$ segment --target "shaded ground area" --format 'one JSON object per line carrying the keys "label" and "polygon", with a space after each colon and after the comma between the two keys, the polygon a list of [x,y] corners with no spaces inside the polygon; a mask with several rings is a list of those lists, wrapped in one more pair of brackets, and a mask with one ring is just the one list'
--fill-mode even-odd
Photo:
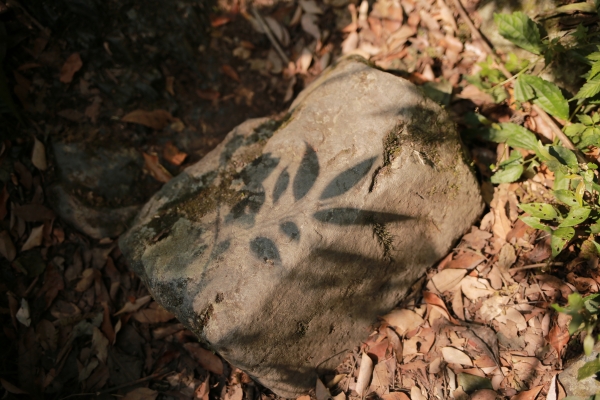
{"label": "shaded ground area", "polygon": [[[372,60],[377,66],[418,83],[428,95],[443,104],[463,128],[465,116],[476,108],[495,122],[528,117],[535,125],[536,115],[519,115],[505,106],[495,106],[493,100],[466,79],[480,72],[488,54],[458,15],[455,2],[416,0],[362,2],[347,0],[257,2],[258,16],[242,1],[212,3],[204,1],[35,1],[26,4],[0,0],[0,54],[9,90],[0,90],[0,181],[0,319],[0,382],[8,398],[66,398],[72,395],[105,398],[188,398],[246,400],[275,397],[200,345],[193,335],[157,304],[125,264],[115,240],[140,205],[165,182],[212,149],[230,129],[247,119],[283,112],[297,93],[342,53],[356,53]],[[563,302],[571,292],[598,292],[600,281],[597,256],[576,254],[572,247],[551,264],[548,239],[519,222],[517,204],[547,197],[554,178],[548,170],[536,170],[523,182],[492,188],[490,165],[503,158],[504,149],[466,135],[490,212],[428,276],[399,310],[383,318],[381,325],[349,354],[335,376],[323,377],[311,397],[359,398],[358,393],[386,399],[464,398],[482,388],[489,397],[510,398],[523,391],[526,399],[561,398],[554,380],[565,356],[582,352],[577,337],[569,343],[568,319],[549,310],[550,303]],[[478,26],[477,1],[464,1],[465,8]],[[589,25],[598,22],[584,15],[582,21]],[[534,130],[544,136],[544,127],[539,123]],[[275,40],[263,33],[266,25]]]}

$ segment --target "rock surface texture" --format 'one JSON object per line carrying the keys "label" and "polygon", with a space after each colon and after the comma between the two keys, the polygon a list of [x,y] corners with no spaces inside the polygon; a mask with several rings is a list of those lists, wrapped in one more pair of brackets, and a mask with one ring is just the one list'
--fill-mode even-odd
{"label": "rock surface texture", "polygon": [[348,58],[327,70],[319,79],[299,95],[285,120],[255,119],[236,127],[216,149],[163,187],[142,210],[131,229],[120,241],[121,249],[156,299],[223,357],[281,396],[293,397],[314,387],[317,375],[335,368],[346,351],[369,334],[368,326],[405,296],[412,283],[445,254],[481,213],[483,207],[476,180],[463,160],[463,150],[457,134],[444,112],[408,81],[372,68],[359,59]]}

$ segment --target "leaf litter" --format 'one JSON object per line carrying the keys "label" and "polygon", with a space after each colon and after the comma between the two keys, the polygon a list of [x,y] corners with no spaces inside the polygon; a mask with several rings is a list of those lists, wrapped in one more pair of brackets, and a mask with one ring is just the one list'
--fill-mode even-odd
{"label": "leaf litter", "polygon": [[[544,233],[528,229],[519,219],[518,201],[530,203],[551,187],[553,175],[541,169],[532,179],[516,184],[501,184],[488,194],[489,213],[462,239],[453,252],[428,273],[425,290],[382,318],[362,345],[351,351],[333,375],[320,377],[314,390],[301,400],[352,399],[377,397],[387,400],[458,398],[562,399],[557,375],[573,341],[568,333],[569,319],[550,310],[549,304],[564,301],[573,291],[598,291],[600,275],[570,262],[562,272],[547,263],[552,251]],[[10,279],[0,283],[5,338],[16,344],[6,355],[20,373],[0,379],[3,389],[13,394],[93,393],[115,393],[129,400],[160,397],[245,400],[276,398],[198,342],[194,336],[154,301],[138,279],[130,273],[117,247],[106,252],[102,245],[67,227],[34,193],[43,193],[41,178],[53,161],[46,158],[46,138],[36,131],[28,154],[0,197],[0,217],[7,223],[0,232],[0,253],[11,269]],[[477,71],[486,54],[478,40],[464,36],[453,3],[444,1],[378,0],[374,2],[342,0],[298,0],[289,7],[275,5],[257,10],[265,17],[263,25],[240,3],[224,8],[209,21],[219,36],[226,30],[243,25],[265,37],[267,47],[245,40],[235,42],[230,53],[237,61],[219,63],[225,84],[193,88],[194,101],[208,101],[214,108],[232,99],[239,104],[252,105],[257,99],[248,82],[260,78],[271,81],[285,103],[311,82],[340,54],[360,54],[384,70],[397,71],[447,107],[459,123],[465,101],[486,109],[494,99],[463,79]],[[39,36],[32,54],[53,65],[61,83],[76,87],[87,97],[80,109],[66,108],[56,113],[68,123],[99,122],[108,114],[125,123],[149,128],[156,132],[183,132],[190,123],[163,108],[117,109],[99,90],[90,87],[91,77],[77,51],[62,59],[55,54],[51,38]],[[182,167],[190,156],[177,142],[165,141],[142,150],[147,172],[159,182],[167,182],[174,174],[169,166]],[[16,76],[15,93],[30,112],[40,94],[35,64],[24,63]],[[165,91],[172,97],[186,92],[173,72],[168,72]],[[476,162],[487,149],[471,149],[481,176],[490,176],[489,163]],[[542,136],[552,134],[534,114],[526,123]],[[120,70],[104,71],[111,80],[120,81]],[[499,122],[508,121],[510,115],[490,111]],[[120,382],[116,369],[128,371],[127,382]]]}

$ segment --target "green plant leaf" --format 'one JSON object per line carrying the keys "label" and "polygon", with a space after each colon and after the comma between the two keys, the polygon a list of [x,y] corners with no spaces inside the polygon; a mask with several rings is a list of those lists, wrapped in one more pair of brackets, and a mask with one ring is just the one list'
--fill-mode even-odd
{"label": "green plant leaf", "polygon": [[573,237],[575,233],[574,229],[571,227],[561,227],[551,232],[551,240],[552,258],[555,258],[557,256]]}
{"label": "green plant leaf", "polygon": [[588,115],[584,114],[577,114],[576,116],[579,121],[583,124],[589,126],[593,126],[594,124],[593,118]]}
{"label": "green plant leaf", "polygon": [[498,27],[498,31],[502,36],[516,45],[528,51],[538,55],[542,53],[544,46],[542,42],[539,28],[535,22],[530,19],[527,15],[522,12],[515,12],[511,14],[494,14],[494,20]]}
{"label": "green plant leaf", "polygon": [[596,75],[600,74],[600,61],[597,61],[593,63],[590,70],[587,75],[588,79],[594,78]]}
{"label": "green plant leaf", "polygon": [[571,207],[580,207],[583,205],[578,202],[577,198],[573,192],[569,190],[560,189],[553,192],[556,199],[565,204]]}
{"label": "green plant leaf", "polygon": [[516,99],[520,102],[527,102],[535,97],[535,93],[533,89],[522,77],[526,75],[520,75],[516,80],[514,84],[514,95]]}
{"label": "green plant leaf", "polygon": [[[536,76],[528,75],[524,74],[519,77],[523,85],[528,85],[535,93],[535,97],[533,98],[533,102],[541,107],[546,112],[556,117],[566,120],[569,118],[569,106],[567,101],[558,87],[553,83]],[[515,87],[515,98],[517,93]]]}
{"label": "green plant leaf", "polygon": [[519,219],[529,226],[535,229],[541,230],[546,232],[550,232],[551,228],[548,226],[542,223],[540,218],[533,217],[529,216],[520,216]]}
{"label": "green plant leaf", "polygon": [[578,136],[582,134],[587,128],[584,124],[580,123],[575,123],[564,127],[564,132],[567,136],[572,137]]}
{"label": "green plant leaf", "polygon": [[489,140],[499,143],[505,143],[514,148],[521,148],[534,151],[537,147],[537,140],[534,134],[525,128],[513,123],[502,123],[497,125],[501,128],[499,129],[490,129],[486,138]]}
{"label": "green plant leaf", "polygon": [[572,99],[584,99],[592,97],[599,93],[600,93],[600,76],[596,76],[585,83],[579,91]]}
{"label": "green plant leaf", "polygon": [[589,216],[591,209],[582,207],[578,207],[576,208],[572,208],[566,218],[560,223],[559,227],[569,227],[576,226],[584,222]]}
{"label": "green plant leaf", "polygon": [[521,176],[523,174],[524,168],[522,164],[511,164],[503,168],[502,168],[493,175],[492,175],[490,179],[492,183],[496,184],[505,183],[509,183],[517,181]]}
{"label": "green plant leaf", "polygon": [[543,220],[551,220],[555,219],[559,217],[559,215],[555,208],[552,205],[544,203],[530,203],[526,204],[519,204],[519,208],[520,208],[525,212],[529,214],[534,217],[539,218]]}
{"label": "green plant leaf", "polygon": [[578,380],[582,380],[592,376],[596,374],[600,369],[600,359],[597,358],[597,359],[587,362],[578,370],[577,378]]}
{"label": "green plant leaf", "polygon": [[518,57],[514,52],[510,52],[507,57],[505,64],[506,69],[513,73],[516,73],[526,68],[530,64],[529,60]]}
{"label": "green plant leaf", "polygon": [[578,162],[577,158],[574,153],[570,150],[562,146],[550,146],[548,149],[549,154],[550,154],[562,164],[568,166],[572,168],[578,168]]}

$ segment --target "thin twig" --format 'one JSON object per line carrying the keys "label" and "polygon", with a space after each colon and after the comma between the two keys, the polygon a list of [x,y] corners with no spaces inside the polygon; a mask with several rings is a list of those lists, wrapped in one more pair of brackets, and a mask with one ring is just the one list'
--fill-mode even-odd
{"label": "thin twig", "polygon": [[[513,76],[506,68],[496,53],[489,44],[487,40],[475,26],[464,8],[460,0],[453,0],[456,8],[460,16],[470,28],[472,36],[476,39],[480,40],[483,46],[485,51],[490,54],[497,65],[499,70],[510,80]],[[538,105],[532,104],[532,108],[549,127],[554,135],[559,138],[563,146],[575,152],[577,157],[580,162],[587,162],[582,152],[574,146],[572,142],[562,131],[553,119],[542,109]]]}
{"label": "thin twig", "polygon": [[523,270],[539,268],[553,266],[562,266],[565,264],[562,262],[551,262],[547,263],[538,263],[526,265],[518,267],[511,268],[507,271],[511,272],[515,272]]}
{"label": "thin twig", "polygon": [[271,31],[269,27],[260,14],[252,4],[250,7],[252,13],[259,24],[271,42],[278,54],[282,60],[287,65],[290,61],[283,51],[279,44],[277,40]]}

